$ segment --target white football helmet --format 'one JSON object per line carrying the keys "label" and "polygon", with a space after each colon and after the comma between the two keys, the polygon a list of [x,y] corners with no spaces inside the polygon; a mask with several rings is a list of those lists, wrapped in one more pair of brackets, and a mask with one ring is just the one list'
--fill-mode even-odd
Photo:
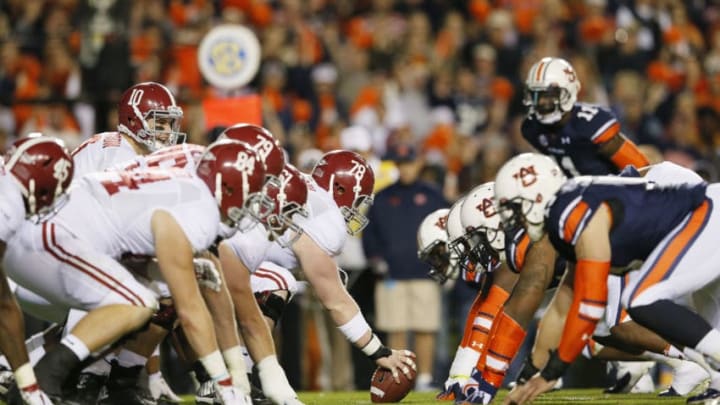
{"label": "white football helmet", "polygon": [[567,179],[554,160],[547,156],[534,153],[525,153],[516,156],[502,166],[497,175],[494,189],[496,206],[506,227],[525,226],[532,241],[539,241],[544,234],[544,215],[547,207],[556,193]]}
{"label": "white football helmet", "polygon": [[494,182],[487,182],[472,189],[468,194],[461,207],[461,223],[465,231],[465,238],[469,243],[471,249],[470,254],[471,260],[480,263],[485,263],[491,257],[505,261],[505,234],[502,227],[501,219],[494,202]]}
{"label": "white football helmet", "polygon": [[456,279],[458,271],[456,260],[451,260],[451,255],[447,245],[448,240],[447,229],[447,224],[449,209],[445,208],[434,211],[426,216],[420,225],[417,232],[418,258],[432,266],[428,275],[435,280],[442,284],[449,279]]}
{"label": "white football helmet", "polygon": [[565,113],[569,112],[577,100],[581,85],[574,69],[570,63],[560,58],[546,57],[535,63],[530,69],[525,82],[526,87],[523,102],[528,109],[528,115],[534,116],[537,120],[544,124],[551,124],[560,121]]}

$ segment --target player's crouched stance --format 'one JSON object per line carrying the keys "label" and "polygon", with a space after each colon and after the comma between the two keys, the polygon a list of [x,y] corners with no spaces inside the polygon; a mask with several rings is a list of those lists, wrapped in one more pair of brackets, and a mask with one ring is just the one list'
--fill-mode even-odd
{"label": "player's crouched stance", "polygon": [[7,270],[19,284],[43,296],[56,305],[90,311],[61,342],[58,348],[46,354],[37,365],[39,385],[54,399],[62,399],[62,383],[85,359],[126,335],[143,328],[158,307],[156,296],[117,261],[122,253],[157,257],[161,275],[169,286],[180,322],[191,345],[216,385],[219,401],[226,404],[245,404],[248,400],[233,387],[230,375],[217,346],[212,320],[198,288],[193,265],[193,252],[207,249],[218,235],[220,222],[233,227],[248,213],[248,196],[261,191],[264,179],[264,167],[248,144],[232,141],[221,141],[210,146],[198,164],[196,176],[182,170],[149,170],[141,172],[101,172],[88,175],[78,180],[66,205],[52,220],[37,226],[23,228],[9,247],[5,260]]}
{"label": "player's crouched stance", "polygon": [[[32,218],[36,222],[43,222],[53,215],[56,209],[66,197],[65,193],[73,176],[73,163],[61,142],[51,137],[32,136],[16,141],[8,153],[6,166],[0,158],[0,209],[3,219],[0,223],[0,257],[5,253],[6,243],[10,242],[26,218]],[[24,333],[23,315],[18,307],[1,267],[0,269],[0,347],[0,351],[4,352],[13,370],[22,401],[27,404],[34,405],[52,404],[50,399],[40,390],[23,341]]]}
{"label": "player's crouched stance", "polygon": [[[512,159],[498,173],[495,190],[496,201],[506,224],[518,223],[525,227],[534,241],[547,233],[556,250],[567,259],[577,262],[574,281],[574,295],[557,352],[553,351],[544,369],[514,393],[513,401],[520,404],[533,399],[550,388],[582,350],[603,313],[607,298],[607,278],[612,268],[624,268],[634,260],[644,260],[639,275],[623,293],[622,303],[634,321],[655,332],[665,339],[697,352],[712,364],[717,365],[720,358],[720,333],[707,320],[716,324],[719,307],[707,297],[717,296],[716,280],[720,274],[717,265],[716,233],[720,222],[717,209],[720,198],[720,187],[703,185],[660,186],[644,179],[620,178],[597,176],[566,180],[552,160],[541,155],[523,154]],[[687,403],[706,403],[720,398],[720,392],[712,387],[705,393]],[[692,293],[695,309],[678,304]]]}

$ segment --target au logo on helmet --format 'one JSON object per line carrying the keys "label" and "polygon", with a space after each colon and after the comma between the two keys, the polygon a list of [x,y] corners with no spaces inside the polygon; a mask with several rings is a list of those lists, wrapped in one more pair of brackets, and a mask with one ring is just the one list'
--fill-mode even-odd
{"label": "au logo on helmet", "polygon": [[215,27],[202,39],[198,51],[198,59],[200,70],[204,78],[211,84],[216,87],[227,90],[238,89],[251,81],[259,69],[261,53],[260,44],[255,34],[249,29],[241,25],[226,24]]}
{"label": "au logo on helmet", "polygon": [[513,174],[513,178],[520,181],[523,187],[528,187],[536,183],[537,179],[537,175],[534,166],[530,166],[526,167],[521,167],[517,173]]}
{"label": "au logo on helmet", "polygon": [[497,212],[493,203],[491,199],[487,198],[483,198],[483,199],[480,204],[478,204],[476,208],[483,213],[486,218],[489,218],[497,214]]}
{"label": "au logo on helmet", "polygon": [[442,230],[446,230],[447,226],[447,215],[446,215],[438,218],[434,225],[438,227],[438,228]]}

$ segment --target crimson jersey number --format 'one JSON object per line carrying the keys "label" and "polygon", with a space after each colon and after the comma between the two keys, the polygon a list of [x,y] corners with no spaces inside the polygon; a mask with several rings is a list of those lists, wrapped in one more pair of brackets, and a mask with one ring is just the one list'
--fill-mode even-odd
{"label": "crimson jersey number", "polygon": [[120,178],[110,179],[103,180],[101,183],[111,197],[122,189],[134,190],[139,189],[141,185],[151,183],[168,180],[172,178],[168,174],[160,172],[121,172],[119,173]]}

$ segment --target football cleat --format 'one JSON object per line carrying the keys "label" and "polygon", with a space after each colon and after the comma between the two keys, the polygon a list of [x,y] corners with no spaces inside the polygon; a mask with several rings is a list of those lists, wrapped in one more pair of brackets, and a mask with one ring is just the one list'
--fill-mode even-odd
{"label": "football cleat", "polygon": [[463,389],[460,397],[456,399],[455,404],[458,405],[481,404],[488,404],[493,400],[497,393],[497,388],[483,380],[477,381],[473,378],[470,379]]}
{"label": "football cleat", "polygon": [[138,386],[139,376],[144,366],[124,367],[118,366],[116,361],[113,361],[111,371],[106,383],[104,393],[98,401],[98,405],[153,405],[157,404],[148,391],[144,390]]}
{"label": "football cleat", "polygon": [[688,398],[686,403],[689,405],[720,405],[720,391],[712,388],[709,388],[702,393]]}
{"label": "football cleat", "polygon": [[220,402],[216,400],[216,394],[215,385],[211,379],[200,384],[195,394],[195,403],[198,405],[202,405],[219,404]]}
{"label": "football cleat", "polygon": [[107,376],[90,373],[80,373],[75,389],[69,399],[82,404],[93,404],[97,403],[100,396],[100,393],[106,382]]}

